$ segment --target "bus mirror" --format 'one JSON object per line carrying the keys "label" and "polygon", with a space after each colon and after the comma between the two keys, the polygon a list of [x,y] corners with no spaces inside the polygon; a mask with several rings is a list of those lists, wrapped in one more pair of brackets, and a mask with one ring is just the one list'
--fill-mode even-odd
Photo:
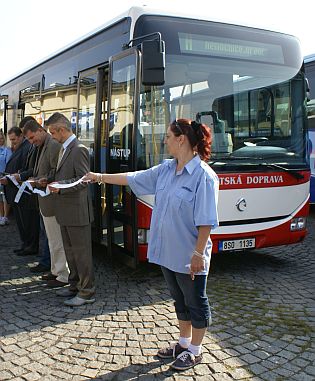
{"label": "bus mirror", "polygon": [[164,41],[160,40],[148,40],[141,43],[142,61],[142,84],[146,86],[163,85],[165,82],[165,45]]}

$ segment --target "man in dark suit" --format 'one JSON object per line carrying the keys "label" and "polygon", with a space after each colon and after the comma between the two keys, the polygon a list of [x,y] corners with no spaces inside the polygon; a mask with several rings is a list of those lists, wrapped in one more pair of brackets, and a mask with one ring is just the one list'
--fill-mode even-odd
{"label": "man in dark suit", "polygon": [[[69,271],[63,246],[60,225],[57,223],[55,215],[55,199],[52,194],[45,197],[38,196],[39,209],[42,216],[49,245],[51,261],[51,274],[42,277],[47,281],[48,287],[56,287],[65,286],[68,282]],[[41,187],[52,181],[54,177],[58,159],[58,155],[61,147],[61,144],[54,140],[40,124],[35,120],[31,120],[25,124],[23,131],[28,141],[38,148],[37,154],[33,169],[27,173],[28,177],[33,177],[39,179],[33,185]],[[21,173],[20,175],[22,180],[26,180]]]}
{"label": "man in dark suit", "polygon": [[[70,271],[69,280],[70,287],[58,290],[56,295],[63,296],[72,296],[71,299],[65,300],[64,304],[71,306],[78,306],[89,303],[93,303],[95,291],[91,239],[91,223],[93,219],[93,215],[91,202],[89,198],[87,184],[81,183],[75,186],[64,189],[53,188],[53,182],[48,188],[54,193],[55,199],[55,214],[57,222],[60,223],[63,242],[67,260]],[[55,182],[70,183],[76,181],[90,171],[88,150],[84,145],[80,144],[76,137],[73,133],[70,121],[63,115],[59,113],[55,113],[47,120],[46,124],[53,138],[62,144],[62,148],[59,155],[57,167],[55,175]]]}
{"label": "man in dark suit", "polygon": [[[18,203],[14,202],[18,189],[11,180],[5,179],[1,181],[5,186],[4,188],[7,201],[11,206],[13,210],[17,225],[21,241],[21,248],[13,251],[20,255],[27,255],[36,254],[38,251],[38,230],[36,227],[36,220],[34,226],[32,215],[33,200],[30,195],[23,194]],[[24,137],[22,131],[19,127],[12,127],[8,132],[9,139],[13,148],[13,153],[8,162],[5,169],[5,172],[13,175],[20,171],[24,170],[33,156],[33,147]]]}

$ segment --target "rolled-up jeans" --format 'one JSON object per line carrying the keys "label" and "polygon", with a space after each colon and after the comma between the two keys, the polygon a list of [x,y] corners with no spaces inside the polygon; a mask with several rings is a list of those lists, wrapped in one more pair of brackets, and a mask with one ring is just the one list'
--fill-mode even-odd
{"label": "rolled-up jeans", "polygon": [[178,319],[184,321],[190,321],[193,327],[199,329],[208,327],[211,323],[211,311],[206,291],[207,275],[195,275],[195,279],[192,281],[190,274],[177,273],[161,266],[162,271],[171,295],[175,302],[174,303],[176,314]]}

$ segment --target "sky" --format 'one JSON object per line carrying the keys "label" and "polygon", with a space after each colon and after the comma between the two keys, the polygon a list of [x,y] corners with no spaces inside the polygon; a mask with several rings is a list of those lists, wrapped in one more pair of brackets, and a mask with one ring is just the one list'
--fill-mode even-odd
{"label": "sky", "polygon": [[314,23],[315,19],[315,0],[300,0],[294,8],[294,3],[286,0],[184,0],[113,0],[0,0],[1,20],[0,57],[0,84],[20,73],[76,40],[94,30],[127,10],[132,6],[145,6],[164,10],[179,11],[188,15],[206,15],[217,20],[223,19],[237,24],[248,23],[267,29],[280,31],[294,35],[300,39],[303,56],[315,53]]}

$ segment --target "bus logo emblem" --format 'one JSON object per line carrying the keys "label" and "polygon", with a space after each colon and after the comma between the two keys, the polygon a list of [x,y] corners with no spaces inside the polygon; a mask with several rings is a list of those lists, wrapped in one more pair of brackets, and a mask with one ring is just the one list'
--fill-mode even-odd
{"label": "bus logo emblem", "polygon": [[247,204],[245,198],[241,198],[237,201],[236,205],[237,209],[241,212],[245,210],[247,206]]}

